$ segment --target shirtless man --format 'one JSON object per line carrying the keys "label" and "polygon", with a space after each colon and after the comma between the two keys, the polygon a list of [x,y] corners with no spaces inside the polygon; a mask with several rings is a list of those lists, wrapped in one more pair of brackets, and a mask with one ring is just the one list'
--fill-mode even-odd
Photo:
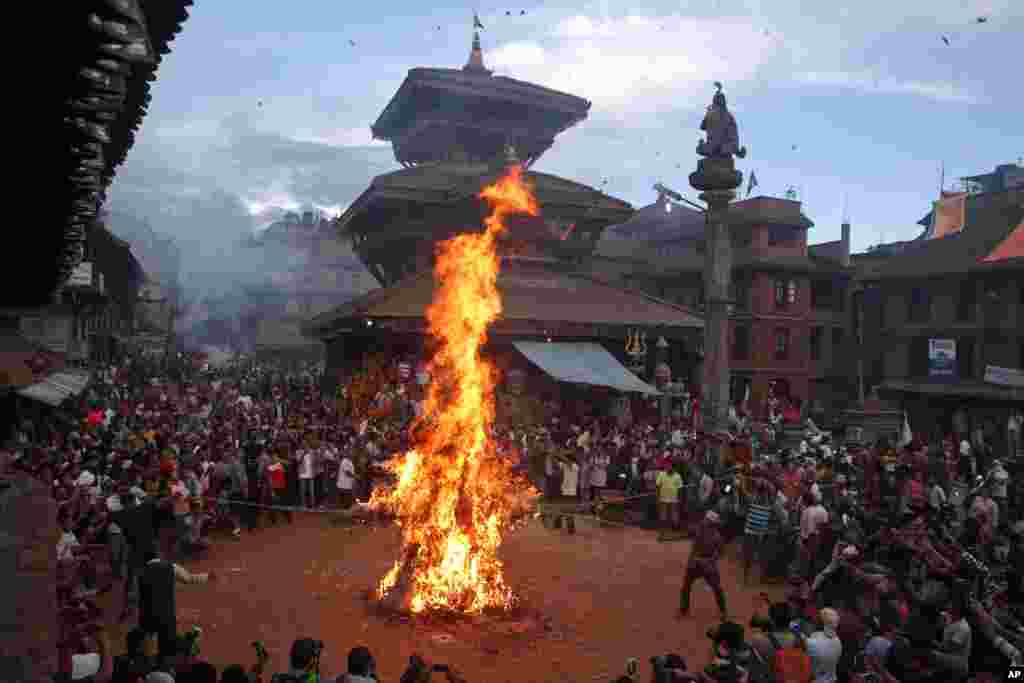
{"label": "shirtless man", "polygon": [[720,530],[720,517],[713,511],[709,511],[697,528],[680,595],[679,617],[683,618],[689,615],[690,595],[694,581],[702,578],[711,588],[715,595],[723,622],[728,620],[725,594],[721,584],[718,562],[724,543]]}

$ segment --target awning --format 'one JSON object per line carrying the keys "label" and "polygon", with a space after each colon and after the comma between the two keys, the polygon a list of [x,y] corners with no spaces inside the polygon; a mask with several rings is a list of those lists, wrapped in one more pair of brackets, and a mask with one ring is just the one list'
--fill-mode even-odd
{"label": "awning", "polygon": [[658,390],[638,378],[620,363],[614,356],[597,343],[553,343],[520,341],[513,343],[515,347],[534,364],[559,381],[610,387],[625,392],[637,392],[647,394],[661,394]]}
{"label": "awning", "polygon": [[964,381],[944,383],[936,382],[917,382],[888,380],[879,385],[882,391],[939,396],[944,397],[962,397],[1015,402],[1024,400],[1024,388],[1004,387],[970,381]]}
{"label": "awning", "polygon": [[41,402],[54,407],[58,406],[67,398],[79,395],[86,387],[90,378],[88,373],[73,371],[65,371],[51,375],[42,381],[19,390],[18,394],[27,398]]}

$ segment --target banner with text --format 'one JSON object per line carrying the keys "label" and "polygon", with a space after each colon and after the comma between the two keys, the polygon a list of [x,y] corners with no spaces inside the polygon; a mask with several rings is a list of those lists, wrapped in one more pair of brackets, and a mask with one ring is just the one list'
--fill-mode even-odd
{"label": "banner with text", "polygon": [[953,377],[956,373],[956,339],[929,339],[928,367],[930,377]]}

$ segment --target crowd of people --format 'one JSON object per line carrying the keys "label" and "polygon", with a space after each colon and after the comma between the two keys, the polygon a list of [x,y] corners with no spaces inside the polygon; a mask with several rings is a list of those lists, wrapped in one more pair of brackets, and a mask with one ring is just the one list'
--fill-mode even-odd
{"label": "crowd of people", "polygon": [[[688,533],[693,541],[680,595],[679,617],[688,618],[693,583],[702,579],[712,588],[723,622],[709,632],[715,662],[704,671],[690,672],[678,654],[650,659],[656,681],[693,680],[768,682],[981,680],[985,674],[1001,675],[1024,651],[1024,524],[1021,520],[1020,479],[1010,478],[1011,459],[983,456],[985,443],[958,433],[939,443],[836,448],[812,423],[798,449],[769,451],[743,435],[752,428],[739,419],[732,434],[702,434],[695,409],[656,423],[554,415],[538,425],[502,424],[493,435],[500,452],[528,469],[557,520],[573,520],[581,506],[600,516],[618,505],[624,522],[657,526],[666,541]],[[294,510],[345,508],[368,497],[382,459],[408,446],[410,421],[421,409],[398,380],[376,392],[371,418],[354,409],[344,381],[340,392],[322,393],[318,366],[285,369],[268,363],[240,362],[221,368],[204,367],[195,357],[184,356],[171,363],[137,359],[98,374],[80,400],[45,419],[24,420],[1,454],[4,471],[21,470],[52,487],[62,533],[57,546],[62,675],[67,679],[157,683],[219,680],[217,670],[197,656],[201,631],[178,632],[174,583],[207,583],[218,577],[188,571],[188,559],[211,550],[211,538],[240,538],[266,524],[290,524]],[[787,600],[770,605],[745,628],[731,619],[717,564],[726,545],[735,539],[742,545],[745,570],[786,579]],[[117,658],[104,638],[99,595],[123,589],[122,622],[136,622]],[[275,677],[282,683],[311,680],[318,674],[320,643],[300,638],[290,651],[290,670]],[[341,682],[375,681],[373,656],[362,646],[353,650]],[[255,666],[223,668],[219,681],[262,681],[267,653],[257,643]],[[415,658],[402,681],[429,680],[433,667]],[[462,680],[457,672],[437,670],[433,679]],[[633,661],[622,680],[637,680]]]}

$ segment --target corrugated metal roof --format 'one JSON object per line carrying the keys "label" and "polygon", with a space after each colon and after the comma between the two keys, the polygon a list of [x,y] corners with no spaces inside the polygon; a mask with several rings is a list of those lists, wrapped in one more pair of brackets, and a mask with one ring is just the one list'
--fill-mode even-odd
{"label": "corrugated metal roof", "polygon": [[581,343],[516,341],[513,345],[528,359],[551,376],[559,381],[609,387],[625,392],[634,392],[652,395],[661,394],[658,390],[640,379],[621,364],[613,355],[597,343]]}

